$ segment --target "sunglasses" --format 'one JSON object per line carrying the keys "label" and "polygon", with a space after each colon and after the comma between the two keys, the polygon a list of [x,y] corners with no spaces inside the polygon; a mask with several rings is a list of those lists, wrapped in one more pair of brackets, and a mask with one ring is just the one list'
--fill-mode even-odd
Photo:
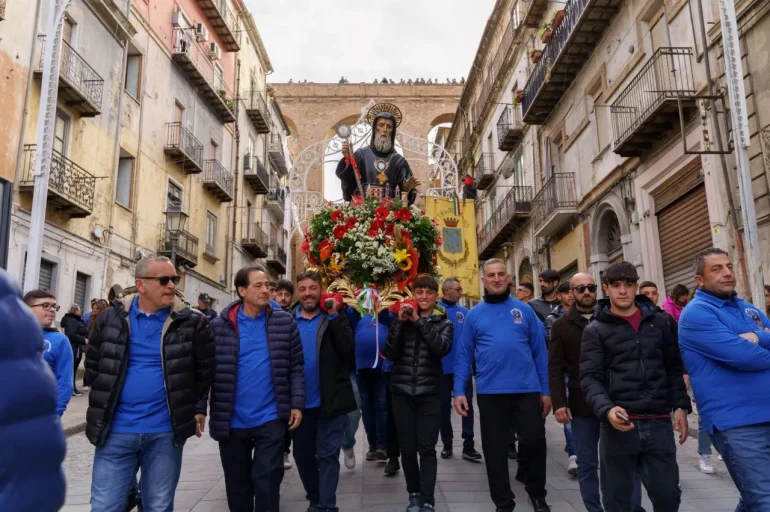
{"label": "sunglasses", "polygon": [[573,290],[581,294],[585,292],[587,290],[591,293],[593,293],[597,291],[598,287],[596,284],[591,284],[587,285],[580,285],[573,287]]}
{"label": "sunglasses", "polygon": [[161,286],[166,287],[171,281],[176,285],[180,282],[181,278],[180,276],[161,276],[159,277],[142,277],[139,279],[146,279],[157,280]]}
{"label": "sunglasses", "polygon": [[56,304],[48,303],[44,303],[40,304],[37,304],[30,307],[41,307],[44,311],[48,311],[52,310],[56,312],[60,311],[60,306]]}

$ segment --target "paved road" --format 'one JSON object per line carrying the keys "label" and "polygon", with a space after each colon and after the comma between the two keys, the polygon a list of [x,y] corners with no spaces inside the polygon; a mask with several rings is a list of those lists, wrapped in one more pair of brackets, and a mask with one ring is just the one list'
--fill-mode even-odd
{"label": "paved road", "polygon": [[[193,438],[186,443],[182,474],[176,495],[175,510],[198,512],[227,512],[223,477],[216,443],[206,435],[200,439]],[[342,467],[338,492],[338,504],[342,512],[400,512],[404,510],[407,496],[402,473],[389,479],[382,474],[382,465],[372,462],[361,463],[364,449],[361,426],[356,447],[359,464],[352,472]],[[697,470],[697,440],[691,439],[678,450],[683,501],[680,511],[733,511],[737,502],[737,493],[723,464],[714,459],[717,471],[716,475],[704,475]],[[436,510],[440,512],[478,512],[495,510],[489,498],[484,465],[455,459],[439,460]],[[576,479],[567,476],[563,434],[560,426],[550,417],[547,424],[548,452],[548,501],[554,512],[584,511]],[[93,448],[81,433],[68,438],[68,454],[65,464],[68,486],[67,504],[62,512],[88,512]],[[296,469],[287,471],[282,487],[282,512],[305,512],[307,505]],[[523,487],[513,479],[514,490],[520,501],[515,510],[531,511]],[[460,422],[455,416],[456,456],[460,453]],[[515,476],[516,462],[510,461],[511,477]],[[652,512],[652,507],[645,496],[645,509]]]}

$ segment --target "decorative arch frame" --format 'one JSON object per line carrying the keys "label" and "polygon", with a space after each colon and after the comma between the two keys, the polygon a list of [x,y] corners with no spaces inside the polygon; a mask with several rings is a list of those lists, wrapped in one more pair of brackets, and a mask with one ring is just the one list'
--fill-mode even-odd
{"label": "decorative arch frame", "polygon": [[615,215],[620,228],[621,242],[623,258],[628,261],[631,256],[628,252],[631,241],[631,226],[628,217],[625,213],[622,200],[618,194],[612,192],[596,207],[591,217],[591,253],[590,264],[592,272],[598,283],[603,272],[609,264],[609,256],[607,252],[607,240],[606,225],[609,215]]}

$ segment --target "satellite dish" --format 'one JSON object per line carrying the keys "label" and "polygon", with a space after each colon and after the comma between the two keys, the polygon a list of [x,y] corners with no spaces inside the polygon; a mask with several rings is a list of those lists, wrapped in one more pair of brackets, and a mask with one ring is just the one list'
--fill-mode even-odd
{"label": "satellite dish", "polygon": [[340,123],[336,128],[336,133],[339,137],[343,139],[347,139],[351,136],[352,130],[350,125],[346,123]]}

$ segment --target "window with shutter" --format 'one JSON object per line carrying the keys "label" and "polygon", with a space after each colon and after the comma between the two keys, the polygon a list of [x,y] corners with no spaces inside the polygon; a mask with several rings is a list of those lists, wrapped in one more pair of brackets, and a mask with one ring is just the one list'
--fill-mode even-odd
{"label": "window with shutter", "polygon": [[46,260],[41,260],[40,266],[39,279],[39,288],[45,289],[52,290],[53,279],[55,268],[55,264]]}
{"label": "window with shutter", "polygon": [[88,275],[78,272],[77,271],[76,276],[74,295],[74,303],[78,304],[83,312],[85,308],[89,277]]}

